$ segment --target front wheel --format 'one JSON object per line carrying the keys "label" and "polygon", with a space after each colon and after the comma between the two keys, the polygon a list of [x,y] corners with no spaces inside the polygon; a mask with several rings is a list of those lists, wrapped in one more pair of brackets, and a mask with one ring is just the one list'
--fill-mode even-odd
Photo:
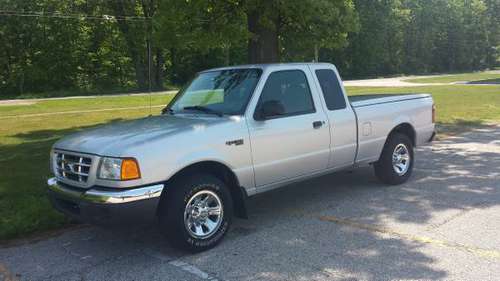
{"label": "front wheel", "polygon": [[159,219],[161,228],[165,233],[169,241],[173,246],[194,252],[199,252],[212,248],[220,242],[229,229],[233,215],[231,195],[225,184],[217,178],[211,175],[205,174],[194,175],[175,181],[170,188],[171,190],[160,204]]}
{"label": "front wheel", "polygon": [[407,181],[411,175],[413,168],[414,158],[414,154],[412,142],[406,135],[396,133],[391,135],[384,147],[380,159],[374,165],[375,173],[379,180],[387,184],[396,185],[401,184]]}

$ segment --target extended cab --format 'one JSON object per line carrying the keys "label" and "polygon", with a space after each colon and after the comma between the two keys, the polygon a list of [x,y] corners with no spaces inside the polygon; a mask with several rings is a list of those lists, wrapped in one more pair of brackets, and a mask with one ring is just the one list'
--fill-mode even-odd
{"label": "extended cab", "polygon": [[178,93],[161,114],[131,121],[123,121],[84,131],[63,138],[54,144],[51,154],[51,162],[54,178],[48,179],[49,195],[55,208],[72,217],[84,221],[104,224],[121,220],[129,223],[133,218],[140,222],[157,219],[173,245],[194,251],[206,250],[217,244],[229,229],[233,215],[246,217],[245,201],[247,197],[295,182],[329,173],[362,165],[373,164],[377,177],[386,184],[401,184],[411,176],[414,160],[414,147],[432,140],[435,128],[433,99],[429,94],[371,95],[348,97],[335,66],[324,63],[300,63],[238,66],[207,70],[199,73],[189,85]]}

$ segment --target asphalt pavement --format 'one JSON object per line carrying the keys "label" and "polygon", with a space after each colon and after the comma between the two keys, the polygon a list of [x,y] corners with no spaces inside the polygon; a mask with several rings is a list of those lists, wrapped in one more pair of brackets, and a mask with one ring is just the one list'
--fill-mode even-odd
{"label": "asphalt pavement", "polygon": [[431,146],[419,147],[414,174],[408,183],[398,186],[386,186],[377,181],[370,167],[347,172],[341,172],[287,187],[249,199],[249,220],[237,220],[226,239],[215,249],[194,255],[181,252],[170,247],[155,226],[138,229],[120,229],[108,230],[90,226],[71,230],[49,238],[16,246],[0,247],[0,280],[253,280],[360,280],[421,279],[498,280],[500,275],[500,126],[478,130],[436,142]]}

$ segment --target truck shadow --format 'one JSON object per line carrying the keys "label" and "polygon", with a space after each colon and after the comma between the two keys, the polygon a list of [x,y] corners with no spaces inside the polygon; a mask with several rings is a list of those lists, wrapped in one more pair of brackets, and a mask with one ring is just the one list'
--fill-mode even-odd
{"label": "truck shadow", "polygon": [[478,129],[485,129],[492,128],[492,124],[488,124],[481,120],[471,120],[457,119],[450,122],[445,123],[441,122],[437,122],[437,130],[439,133],[438,138],[440,134],[441,135],[456,135],[473,130]]}
{"label": "truck shadow", "polygon": [[[222,279],[302,279],[307,280],[324,278],[353,279],[432,279],[447,278],[450,273],[439,267],[438,261],[446,255],[454,254],[454,249],[443,249],[446,254],[431,255],[425,252],[430,245],[388,233],[373,231],[351,225],[321,219],[326,217],[353,221],[361,225],[379,226],[410,234],[431,232],[447,223],[450,214],[500,205],[499,167],[500,163],[500,127],[490,127],[444,140],[435,145],[419,148],[414,174],[408,183],[398,186],[387,186],[378,182],[369,168],[336,173],[257,196],[249,200],[250,219],[236,221],[226,240],[213,250],[195,255],[187,255],[168,246],[156,227],[110,231],[92,227],[71,231],[53,239],[22,246],[18,249],[30,252],[29,260],[34,261],[45,259],[47,248],[52,244],[62,257],[54,260],[51,274],[62,274],[77,267],[110,266],[119,255],[121,261],[148,263],[138,257],[142,255],[168,260],[180,258],[200,268],[209,270]],[[40,163],[48,163],[48,152],[52,144],[58,137],[76,130],[37,131],[14,136],[26,140],[24,144],[0,147],[0,170],[12,169],[12,173],[0,179],[0,200],[14,197],[17,192],[31,192],[34,204],[39,204],[39,214],[27,213],[23,223],[34,228],[38,221],[56,217],[45,199],[44,187],[48,169],[40,169]],[[16,264],[15,247],[1,254],[11,264]],[[36,177],[25,177],[26,173],[36,173]],[[23,255],[17,262],[22,263],[28,258]],[[70,262],[63,262],[66,255]],[[20,186],[15,192],[12,186]]]}

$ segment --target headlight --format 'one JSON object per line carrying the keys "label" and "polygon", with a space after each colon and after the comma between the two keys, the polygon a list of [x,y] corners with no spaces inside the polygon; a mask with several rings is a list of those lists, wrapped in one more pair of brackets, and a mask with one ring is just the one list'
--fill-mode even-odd
{"label": "headlight", "polygon": [[139,166],[137,162],[134,158],[113,158],[106,157],[102,158],[98,174],[99,179],[118,180],[131,180],[140,178],[140,173]]}

